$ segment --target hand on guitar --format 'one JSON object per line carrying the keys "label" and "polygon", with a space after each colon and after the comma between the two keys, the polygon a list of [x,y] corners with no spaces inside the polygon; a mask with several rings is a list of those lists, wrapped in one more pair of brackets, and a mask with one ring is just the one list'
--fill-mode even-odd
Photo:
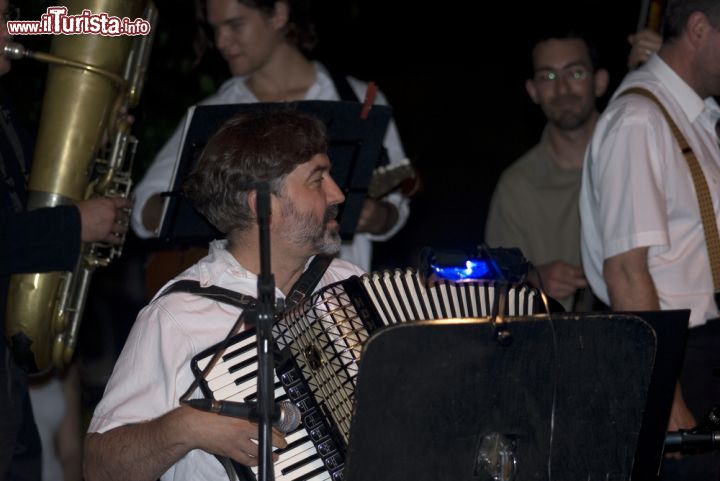
{"label": "hand on guitar", "polygon": [[385,201],[368,198],[364,202],[363,207],[358,222],[356,231],[359,233],[367,233],[379,235],[386,233],[394,226],[397,221],[399,213],[395,205]]}
{"label": "hand on guitar", "polygon": [[418,173],[407,158],[396,163],[379,167],[375,169],[368,189],[368,197],[375,199],[379,199],[396,190],[401,192],[406,197],[410,197],[418,192],[421,188],[421,180]]}

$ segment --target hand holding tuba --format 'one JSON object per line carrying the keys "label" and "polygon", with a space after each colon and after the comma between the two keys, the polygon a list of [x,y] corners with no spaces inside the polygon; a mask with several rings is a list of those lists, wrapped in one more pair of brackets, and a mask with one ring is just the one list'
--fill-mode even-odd
{"label": "hand holding tuba", "polygon": [[[37,139],[29,181],[27,210],[81,202],[92,197],[127,198],[131,187],[130,173],[137,141],[130,134],[130,122],[126,112],[137,104],[145,76],[152,38],[148,36],[59,35],[53,38],[50,54],[29,52],[16,44],[6,46],[5,55],[11,58],[28,57],[50,64]],[[54,365],[61,370],[69,363],[73,355],[91,277],[95,268],[106,265],[122,253],[122,242],[83,243],[75,272],[34,273],[12,276],[10,285],[6,321],[6,337],[19,364],[31,373],[44,372]],[[75,14],[87,9],[123,18],[143,17],[154,26],[157,16],[155,6],[148,0],[77,0],[67,2],[68,13]]]}

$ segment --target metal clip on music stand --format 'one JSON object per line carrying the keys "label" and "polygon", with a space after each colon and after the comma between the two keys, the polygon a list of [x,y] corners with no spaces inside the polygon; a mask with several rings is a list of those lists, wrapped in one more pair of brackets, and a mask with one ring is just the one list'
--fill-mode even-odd
{"label": "metal clip on music stand", "polygon": [[618,314],[567,314],[506,319],[511,342],[500,344],[488,319],[430,321],[398,325],[379,331],[366,343],[359,372],[345,475],[346,481],[374,481],[407,479],[429,481],[629,480],[646,480],[659,470],[665,429],[682,354],[688,311],[667,311],[660,313]]}
{"label": "metal clip on music stand", "polygon": [[239,113],[252,113],[283,110],[293,110],[313,115],[324,121],[328,132],[328,151],[332,164],[331,175],[346,196],[345,202],[341,205],[338,219],[341,237],[350,240],[354,234],[373,171],[381,157],[383,142],[392,112],[390,106],[373,105],[367,118],[361,118],[362,104],[354,102],[328,101],[298,101],[300,102],[211,105],[196,106],[190,109],[186,121],[180,154],[176,164],[170,191],[164,194],[168,197],[163,212],[159,237],[166,243],[188,245],[206,245],[209,240],[223,237],[181,194],[182,183],[192,170],[208,140],[226,120]]}

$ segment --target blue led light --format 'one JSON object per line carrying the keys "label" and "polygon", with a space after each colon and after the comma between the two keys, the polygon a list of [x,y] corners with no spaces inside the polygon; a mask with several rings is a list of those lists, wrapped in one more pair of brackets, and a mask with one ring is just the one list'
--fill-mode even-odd
{"label": "blue led light", "polygon": [[457,281],[479,279],[486,279],[490,270],[489,262],[482,260],[472,259],[470,260],[466,260],[465,267],[453,266],[442,267],[433,265],[432,267],[438,277],[453,281]]}

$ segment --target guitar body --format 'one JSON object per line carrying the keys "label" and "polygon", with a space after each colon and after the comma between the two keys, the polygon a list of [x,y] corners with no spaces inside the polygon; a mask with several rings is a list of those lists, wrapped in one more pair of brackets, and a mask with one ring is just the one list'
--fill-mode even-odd
{"label": "guitar body", "polygon": [[415,169],[407,158],[406,158],[397,163],[379,167],[373,171],[373,175],[368,188],[368,197],[374,199],[379,199],[393,191],[398,190],[405,196],[409,197],[416,193],[420,187],[420,178]]}

